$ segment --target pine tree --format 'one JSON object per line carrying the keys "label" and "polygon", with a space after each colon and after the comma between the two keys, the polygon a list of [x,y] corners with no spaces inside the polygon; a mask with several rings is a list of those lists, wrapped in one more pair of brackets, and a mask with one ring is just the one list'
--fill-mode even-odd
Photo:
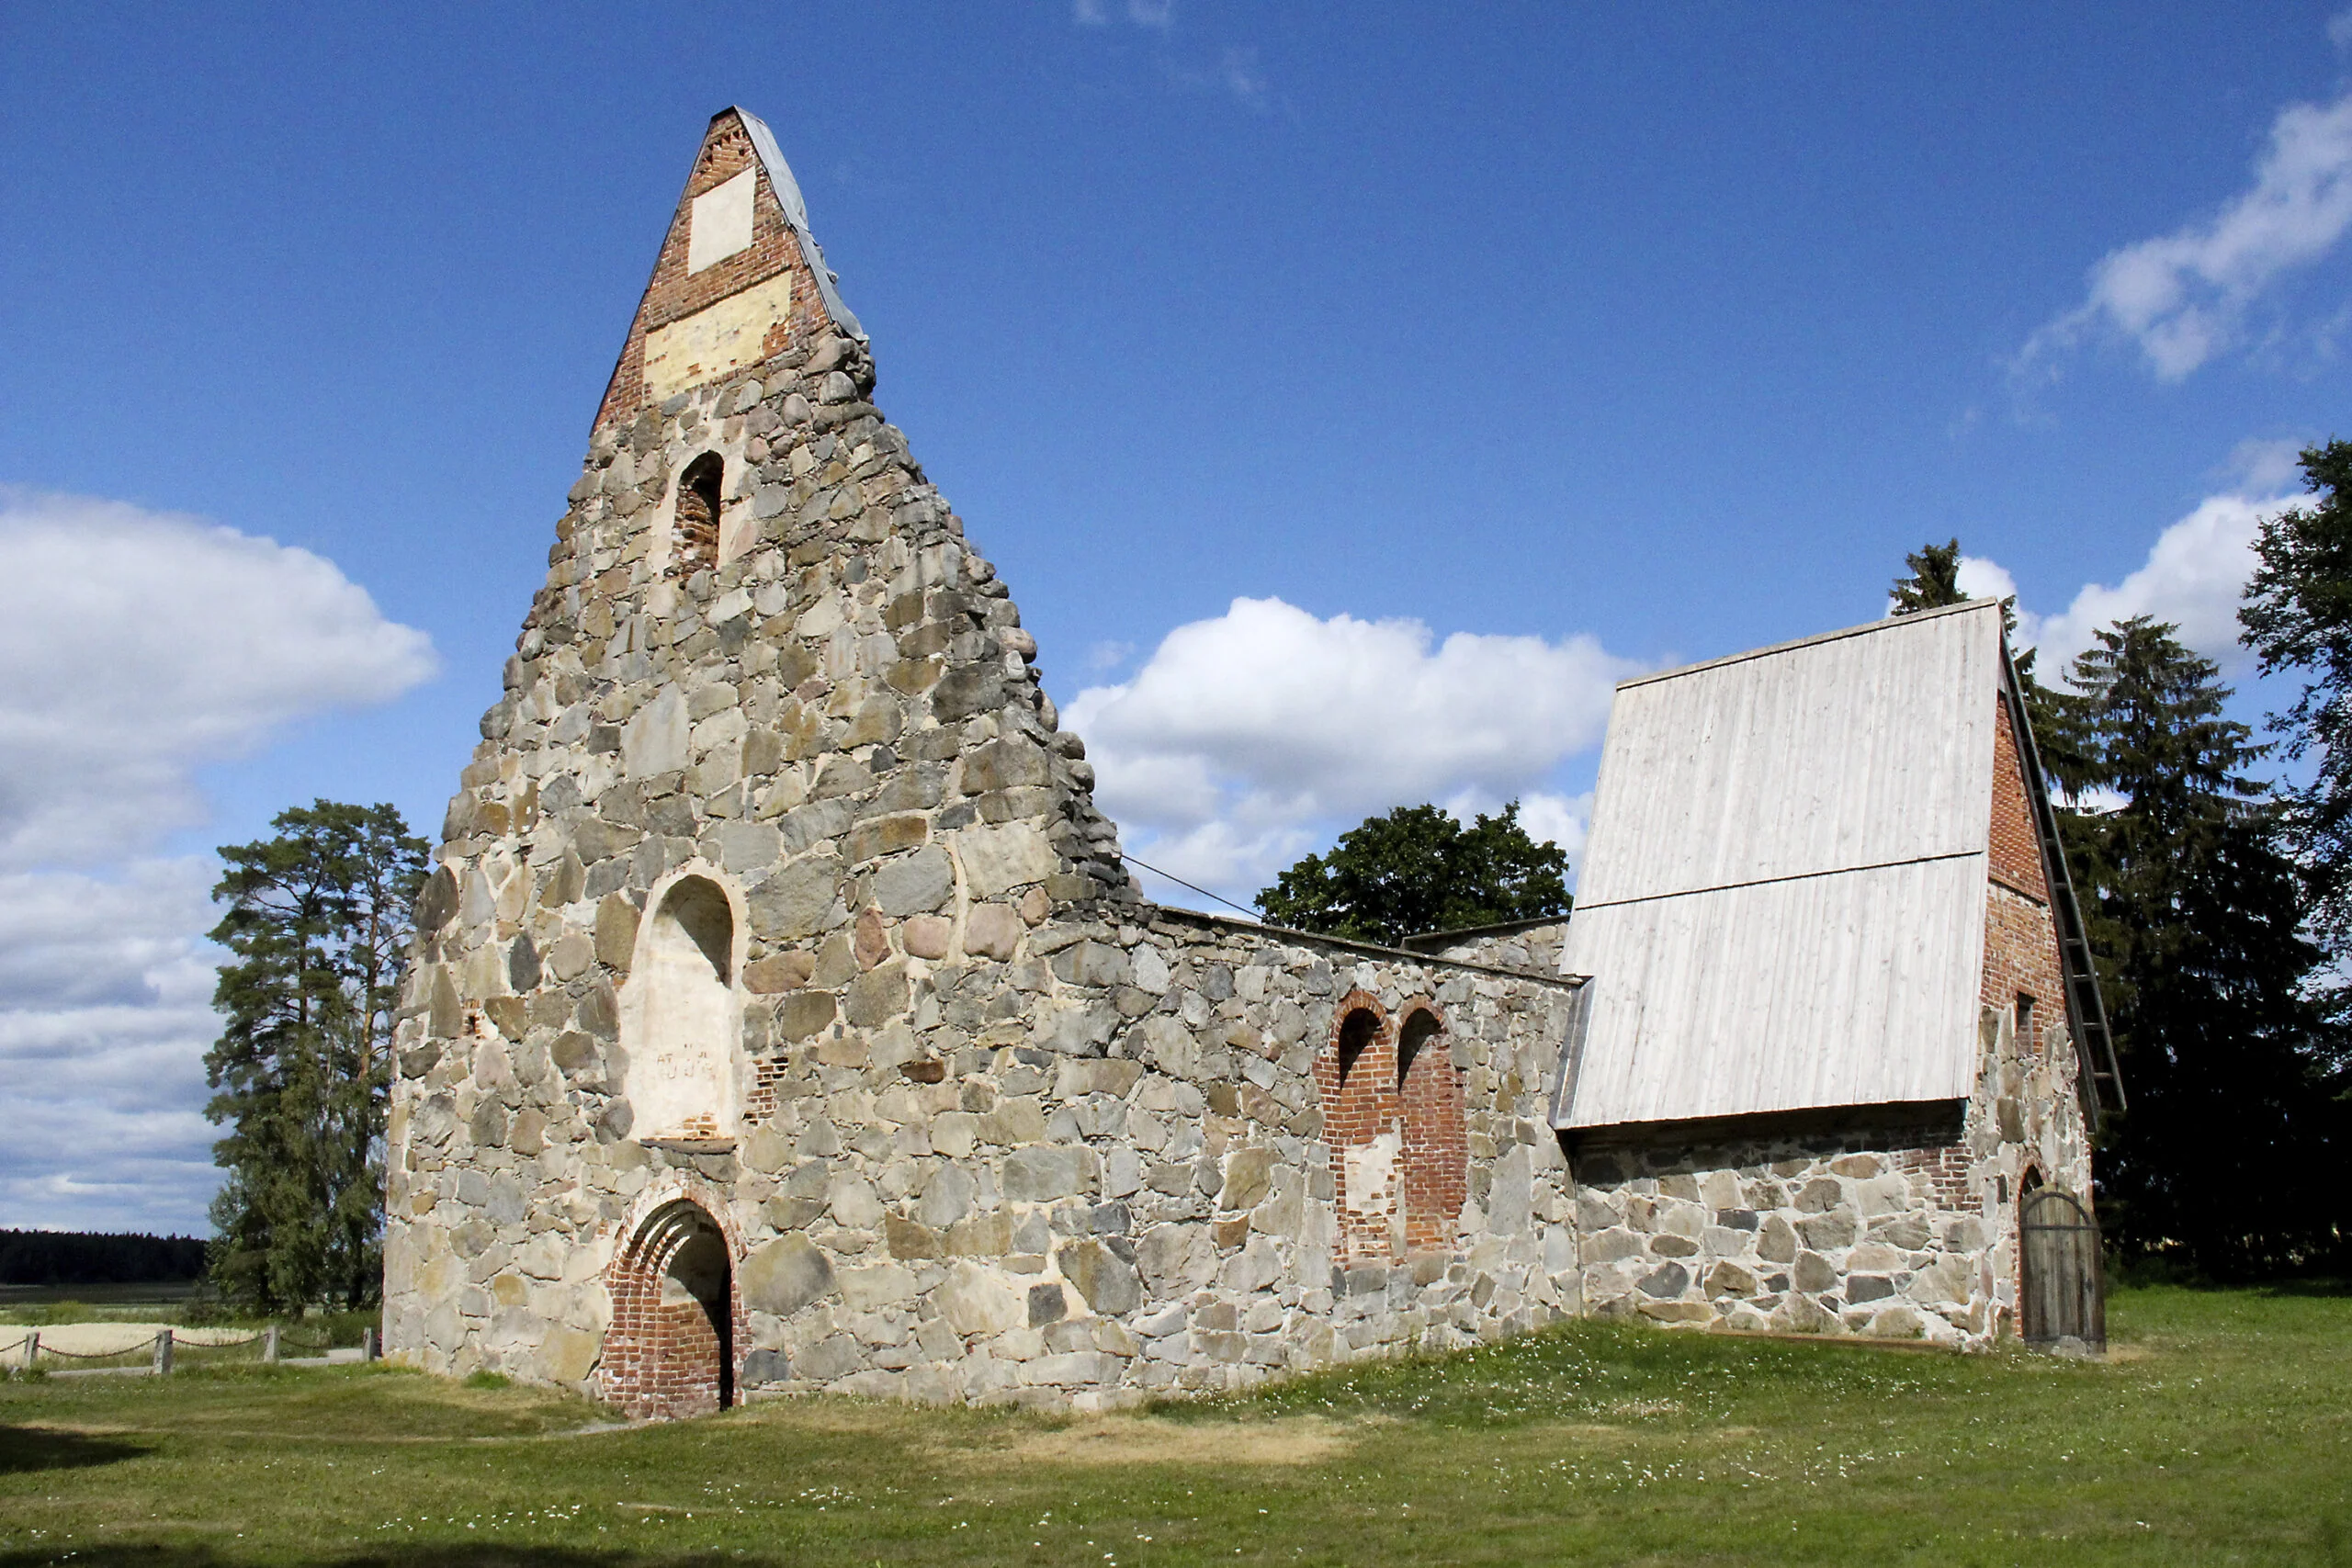
{"label": "pine tree", "polygon": [[1343,833],[1329,855],[1306,855],[1260,894],[1261,911],[1276,925],[1393,945],[1410,934],[1568,913],[1567,857],[1557,846],[1534,840],[1518,822],[1519,803],[1513,800],[1494,817],[1481,813],[1468,828],[1433,804],[1397,808]]}
{"label": "pine tree", "polygon": [[364,807],[322,800],[278,814],[273,839],[220,849],[226,873],[213,893],[228,910],[211,935],[235,956],[220,968],[214,1003],[228,1023],[205,1060],[214,1094],[206,1113],[230,1131],[215,1146],[215,1161],[230,1172],[214,1201],[213,1283],[227,1298],[273,1312],[333,1299],[360,1306],[379,1292],[383,1135],[397,982],[428,850],[388,804]]}
{"label": "pine tree", "polygon": [[2317,500],[2311,505],[2290,508],[2261,525],[2255,543],[2259,567],[2248,584],[2239,615],[2245,644],[2259,656],[2261,673],[2299,672],[2306,682],[2295,706],[2272,719],[2273,729],[2287,736],[2287,755],[2316,761],[2315,776],[2295,800],[2292,837],[2315,884],[2317,923],[2343,953],[2352,942],[2352,442],[2332,440],[2301,453],[2302,471]]}
{"label": "pine tree", "polygon": [[2313,989],[2325,956],[2300,933],[2307,884],[2278,841],[2280,812],[2245,770],[2266,753],[2246,727],[2221,716],[2230,694],[2214,664],[2180,645],[2172,627],[2138,616],[2098,634],[2096,646],[2075,660],[2054,708],[2085,785],[2120,798],[2113,809],[2067,811],[2064,835],[2099,968],[2132,1108],[2110,1126],[2100,1165],[2101,1204],[2109,1238],[2127,1254],[2171,1256],[2213,1276],[2240,1277],[2307,1264],[2335,1250],[2332,1173],[2345,1156],[2341,1109],[2332,1101],[2343,1070],[2340,1036]]}

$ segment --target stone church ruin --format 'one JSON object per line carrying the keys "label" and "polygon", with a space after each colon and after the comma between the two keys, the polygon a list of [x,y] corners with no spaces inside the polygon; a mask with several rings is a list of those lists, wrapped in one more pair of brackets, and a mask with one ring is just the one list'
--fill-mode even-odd
{"label": "stone church ruin", "polygon": [[[872,400],[876,368],[768,128],[733,108],[712,119],[604,399],[538,592],[448,813],[403,998],[389,1143],[386,1346],[393,1359],[444,1373],[484,1368],[596,1393],[639,1416],[681,1416],[794,1390],[1091,1408],[1389,1352],[1473,1343],[1578,1314],[1980,1344],[2018,1326],[2019,1208],[2030,1182],[2088,1198],[2087,1125],[2113,1076],[2069,940],[2070,897],[2034,823],[2047,816],[1993,605],[1972,605],[1629,684],[1612,724],[1580,912],[1560,927],[1435,935],[1396,951],[1150,904],[1129,875],[1080,739],[1060,729],[1009,591]],[[1820,754],[1816,697],[1852,739],[1899,718],[1902,742]]]}

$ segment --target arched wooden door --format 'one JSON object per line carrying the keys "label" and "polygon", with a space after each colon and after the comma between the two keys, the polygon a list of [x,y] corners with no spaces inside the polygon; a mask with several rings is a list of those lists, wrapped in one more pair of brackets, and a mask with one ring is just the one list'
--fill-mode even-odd
{"label": "arched wooden door", "polygon": [[2102,1253],[2098,1223],[2077,1199],[2056,1188],[2040,1188],[2026,1194],[2020,1204],[2022,1336],[2028,1345],[2048,1346],[2070,1336],[2096,1350],[2105,1347]]}

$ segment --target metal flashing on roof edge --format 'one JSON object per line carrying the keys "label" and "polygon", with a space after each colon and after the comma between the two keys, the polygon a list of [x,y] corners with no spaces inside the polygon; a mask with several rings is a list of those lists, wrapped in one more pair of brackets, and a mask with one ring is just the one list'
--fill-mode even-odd
{"label": "metal flashing on roof edge", "polygon": [[1589,1026],[1592,1005],[1592,987],[1579,985],[1570,1003],[1570,1014],[1564,1030],[1554,1087],[1549,1101],[1547,1122],[1555,1132],[1566,1127],[1577,1073],[1581,1062]]}
{"label": "metal flashing on roof edge", "polygon": [[809,229],[805,199],[770,128],[763,120],[737,105],[721,111],[737,115],[746,128],[787,222],[792,229],[831,318],[862,343],[868,341],[865,332],[837,294],[837,276],[828,269],[821,248]]}

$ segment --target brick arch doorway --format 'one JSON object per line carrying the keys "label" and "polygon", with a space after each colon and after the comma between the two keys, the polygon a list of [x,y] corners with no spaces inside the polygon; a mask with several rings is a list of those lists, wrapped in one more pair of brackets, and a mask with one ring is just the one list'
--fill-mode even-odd
{"label": "brick arch doorway", "polygon": [[656,1210],[638,1229],[608,1273],[614,1316],[604,1347],[604,1391],[635,1419],[667,1419],[705,1414],[737,1404],[738,1346],[742,1342],[742,1315],[729,1236],[706,1209],[691,1199],[678,1199]]}

